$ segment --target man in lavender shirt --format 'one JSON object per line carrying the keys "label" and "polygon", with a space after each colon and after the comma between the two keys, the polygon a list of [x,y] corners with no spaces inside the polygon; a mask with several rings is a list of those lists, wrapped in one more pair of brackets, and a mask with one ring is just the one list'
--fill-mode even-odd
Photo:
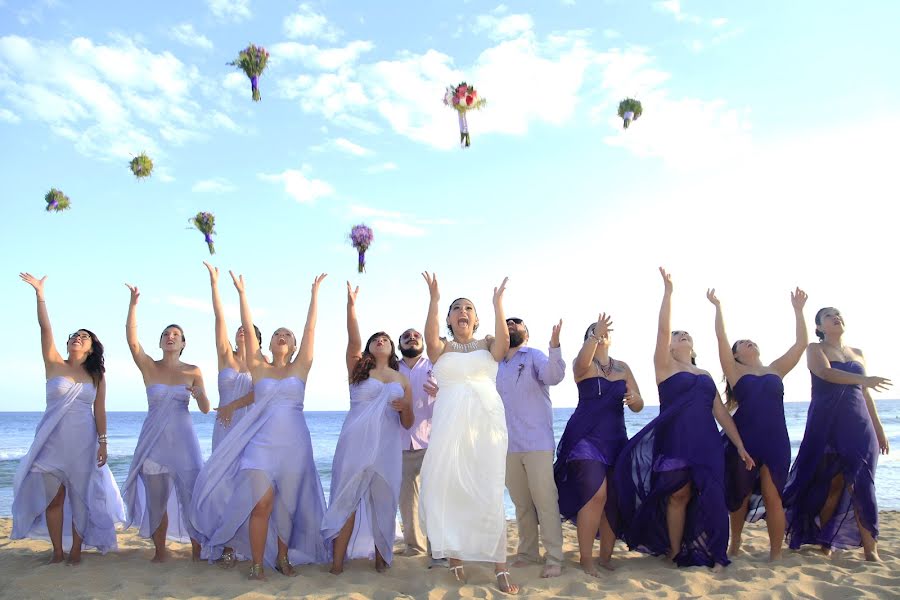
{"label": "man in lavender shirt", "polygon": [[552,409],[548,386],[557,384],[564,378],[566,365],[561,356],[559,337],[562,321],[553,327],[548,356],[539,350],[527,346],[529,332],[522,319],[510,317],[507,321],[510,337],[510,348],[505,357],[499,364],[496,383],[505,408],[509,439],[506,472],[506,485],[515,506],[519,537],[517,556],[513,566],[523,566],[531,562],[541,562],[538,531],[540,523],[540,537],[545,549],[543,577],[555,577],[561,574],[563,537],[558,502],[558,496],[553,473],[553,459],[555,446]]}
{"label": "man in lavender shirt", "polygon": [[[434,401],[437,390],[436,383],[432,374],[433,363],[423,353],[424,347],[422,335],[414,329],[409,329],[400,334],[399,347],[402,357],[399,366],[399,371],[409,379],[415,420],[411,429],[402,431],[403,445],[402,480],[400,494],[399,505],[403,534],[406,545],[406,556],[429,553],[427,541],[420,524],[418,507],[420,474],[430,435]],[[439,563],[443,565],[446,560],[431,561]]]}

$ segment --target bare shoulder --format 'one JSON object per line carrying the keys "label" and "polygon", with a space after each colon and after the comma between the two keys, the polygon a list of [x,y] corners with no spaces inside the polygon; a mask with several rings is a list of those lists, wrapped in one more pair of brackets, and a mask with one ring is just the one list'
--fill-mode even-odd
{"label": "bare shoulder", "polygon": [[619,359],[614,359],[614,370],[621,372],[627,373],[631,373],[631,370],[629,366],[626,362]]}

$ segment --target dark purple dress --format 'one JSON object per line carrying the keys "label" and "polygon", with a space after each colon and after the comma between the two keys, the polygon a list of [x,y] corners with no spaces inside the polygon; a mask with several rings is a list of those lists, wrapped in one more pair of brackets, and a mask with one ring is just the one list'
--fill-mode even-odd
{"label": "dark purple dress", "polygon": [[687,507],[685,526],[681,547],[674,561],[680,566],[703,566],[726,565],[730,563],[726,555],[729,525],[724,493],[724,461],[719,432],[712,413],[712,404],[716,399],[716,386],[709,375],[679,372],[659,383],[660,414],[629,441],[620,454],[613,475],[618,499],[623,539],[631,549],[655,555],[667,555],[670,547],[667,525],[666,509],[669,496],[688,482],[692,483],[692,495]]}
{"label": "dark purple dress", "polygon": [[554,465],[554,477],[558,489],[560,513],[564,519],[576,523],[577,513],[596,493],[607,479],[607,499],[604,511],[611,528],[618,535],[617,503],[612,487],[611,471],[621,450],[627,442],[623,402],[626,391],[625,380],[611,381],[601,377],[593,377],[577,382],[580,402],[568,422],[558,445],[556,461]]}
{"label": "dark purple dress", "polygon": [[739,456],[736,448],[723,432],[721,436],[725,451],[725,480],[726,502],[729,511],[736,511],[749,494],[750,498],[746,522],[754,522],[765,517],[765,507],[762,500],[760,470],[763,465],[767,466],[776,489],[781,494],[786,482],[790,463],[790,442],[785,419],[783,402],[784,390],[782,379],[776,373],[762,375],[744,374],[733,388],[739,407],[733,418],[747,451],[754,460],[756,466],[748,471]]}
{"label": "dark purple dress", "polygon": [[[805,433],[796,459],[791,469],[784,495],[787,518],[787,535],[790,548],[797,549],[803,544],[815,544],[839,548],[859,547],[862,543],[857,520],[877,539],[878,533],[878,515],[874,480],[879,454],[879,445],[860,385],[830,384],[812,373],[812,393]],[[839,474],[843,474],[844,486],[834,514],[826,524],[819,523],[819,514],[826,500],[832,479]],[[864,368],[856,361],[843,362],[831,361],[831,368],[864,375]]]}

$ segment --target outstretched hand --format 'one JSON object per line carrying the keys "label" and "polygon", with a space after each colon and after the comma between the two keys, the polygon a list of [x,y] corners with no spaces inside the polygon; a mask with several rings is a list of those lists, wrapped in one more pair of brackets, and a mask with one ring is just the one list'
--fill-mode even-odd
{"label": "outstretched hand", "polygon": [[664,293],[672,293],[673,289],[673,285],[672,281],[671,274],[666,271],[663,267],[659,267],[659,271],[663,279],[664,285]]}
{"label": "outstretched hand", "polygon": [[561,318],[558,323],[552,327],[552,331],[550,341],[550,347],[555,348],[560,347],[560,333],[563,322]]}
{"label": "outstretched hand", "polygon": [[132,286],[131,284],[125,283],[126,287],[130,290],[130,305],[137,305],[140,294],[139,290],[137,286]]}
{"label": "outstretched hand", "polygon": [[602,312],[598,315],[598,319],[594,326],[593,333],[594,337],[598,339],[613,331],[613,322],[610,315]]}
{"label": "outstretched hand", "polygon": [[216,284],[218,279],[219,271],[218,267],[215,267],[208,263],[209,262],[204,261],[203,263],[209,271],[210,276],[210,280],[212,284]]}
{"label": "outstretched hand", "polygon": [[807,301],[808,297],[807,293],[798,287],[791,293],[791,303],[795,311],[799,311],[803,309]]}
{"label": "outstretched hand", "polygon": [[706,296],[708,300],[716,307],[720,307],[720,301],[717,297],[715,293],[715,288],[711,288],[707,290]]}
{"label": "outstretched hand", "polygon": [[430,273],[426,271],[422,273],[422,275],[428,286],[430,294],[430,298],[435,301],[439,300],[440,296],[438,287],[438,283],[436,273]]}
{"label": "outstretched hand", "polygon": [[244,293],[245,289],[245,285],[243,275],[235,275],[233,271],[229,270],[229,273],[232,278],[234,286],[239,294]]}
{"label": "outstretched hand", "polygon": [[494,288],[493,297],[493,305],[496,307],[500,305],[502,301],[502,297],[507,285],[508,281],[508,277],[505,277],[500,286]]}
{"label": "outstretched hand", "polygon": [[46,275],[39,279],[33,276],[29,273],[19,273],[20,279],[21,279],[33,287],[38,295],[42,297],[44,290],[44,284],[47,278]]}
{"label": "outstretched hand", "polygon": [[322,273],[316,277],[312,285],[311,292],[313,295],[317,295],[321,282],[327,277],[327,273]]}
{"label": "outstretched hand", "polygon": [[355,305],[359,290],[359,286],[356,286],[355,289],[351,287],[351,285],[349,281],[346,282],[347,288],[347,298],[349,306],[355,306]]}
{"label": "outstretched hand", "polygon": [[887,391],[892,385],[892,381],[887,378],[875,376],[866,376],[864,386],[875,390],[881,392]]}

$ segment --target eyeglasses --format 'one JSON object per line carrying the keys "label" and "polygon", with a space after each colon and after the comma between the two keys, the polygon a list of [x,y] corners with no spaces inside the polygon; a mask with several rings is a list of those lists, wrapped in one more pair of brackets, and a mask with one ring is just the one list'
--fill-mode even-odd
{"label": "eyeglasses", "polygon": [[420,334],[412,332],[408,332],[401,335],[401,341],[408,341],[421,338]]}
{"label": "eyeglasses", "polygon": [[70,341],[74,339],[78,339],[82,341],[87,341],[91,339],[91,336],[86,333],[76,332],[69,335],[68,338]]}

